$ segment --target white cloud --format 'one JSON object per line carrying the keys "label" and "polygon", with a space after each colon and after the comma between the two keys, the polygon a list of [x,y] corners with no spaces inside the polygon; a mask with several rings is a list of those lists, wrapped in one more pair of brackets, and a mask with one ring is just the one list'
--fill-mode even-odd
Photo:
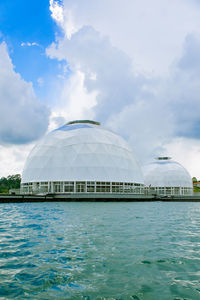
{"label": "white cloud", "polygon": [[96,105],[96,92],[89,93],[84,86],[84,74],[78,71],[72,75],[70,79],[64,81],[62,84],[61,92],[57,99],[55,106],[52,108],[52,112],[50,120],[49,131],[50,131],[62,125],[67,121],[70,121],[74,119],[93,119],[94,117],[93,107]]}
{"label": "white cloud", "polygon": [[21,45],[22,47],[29,46],[27,47],[36,46],[40,46],[38,43],[34,42],[30,43],[32,42],[22,42]]}
{"label": "white cloud", "polygon": [[3,177],[7,177],[8,175],[17,174],[21,174],[23,169],[25,160],[33,146],[33,144],[29,144],[27,145],[9,145],[4,146],[0,145],[0,163],[1,161],[0,170],[0,178]]}
{"label": "white cloud", "polygon": [[64,21],[63,10],[62,1],[60,1],[50,0],[50,7],[49,7],[50,9],[52,18],[59,24],[62,25]]}
{"label": "white cloud", "polygon": [[200,10],[188,0],[176,0],[172,1],[166,0],[152,0],[148,1],[144,0],[117,0],[102,0],[100,1],[96,0],[92,1],[88,0],[63,0],[63,15],[62,29],[70,36],[84,26],[91,26],[101,34],[109,37],[112,44],[125,52],[132,60],[135,68],[141,72],[141,70],[154,74],[167,73],[170,65],[176,57],[180,56],[182,49],[182,44],[187,34],[191,32],[196,32],[200,33]]}
{"label": "white cloud", "polygon": [[[118,49],[112,46],[107,38],[101,36],[91,27],[83,27],[69,39],[67,37],[59,42],[58,47],[54,44],[47,50],[48,55],[53,58],[66,59],[75,72],[80,72],[84,74],[84,80],[83,82],[85,87],[88,92],[95,92],[97,96],[97,100],[98,104],[97,109],[96,116],[104,121],[109,114],[117,111],[120,112],[122,107],[126,104],[134,102],[137,96],[138,90],[138,85],[145,83],[144,78],[139,78],[132,72],[131,61],[128,56]],[[95,73],[95,81],[94,79],[94,75]]]}
{"label": "white cloud", "polygon": [[[105,125],[127,138],[143,162],[152,157],[162,154],[169,150],[173,151],[171,156],[177,152],[187,154],[176,145],[178,139],[182,139],[182,145],[188,145],[190,140],[195,145],[198,145],[200,122],[199,116],[200,104],[199,98],[200,92],[199,66],[200,56],[200,45],[199,41],[200,33],[200,11],[186,0],[165,1],[152,0],[147,4],[144,0],[129,1],[101,1],[69,1],[64,1],[63,12],[63,21],[61,25],[65,35],[47,49],[47,54],[51,57],[60,60],[66,60],[73,72],[75,77],[81,74],[83,81],[76,81],[72,92],[66,79],[60,90],[64,105],[62,117],[79,119],[77,116],[86,116],[85,112],[95,117]],[[194,156],[189,169],[192,174],[200,177],[200,173],[193,174],[198,171],[194,166]],[[78,103],[72,95],[76,94],[76,90],[79,97]],[[194,146],[193,153],[197,153],[197,146]],[[92,95],[91,101],[87,96]],[[79,90],[85,91],[83,95]],[[70,110],[74,113],[67,114]],[[175,158],[180,156],[175,154]],[[197,154],[196,159],[200,159]],[[63,95],[67,95],[66,99]]]}
{"label": "white cloud", "polygon": [[171,143],[166,144],[165,147],[165,151],[166,155],[172,156],[174,160],[175,160],[179,162],[188,170],[192,177],[196,177],[200,179],[200,170],[199,166],[200,160],[200,140],[188,138],[174,138],[174,139],[169,142]]}
{"label": "white cloud", "polygon": [[2,43],[0,46],[0,105],[1,109],[0,130],[0,144],[22,144],[30,142],[39,138],[44,134],[48,126],[49,111],[46,106],[39,101],[36,97],[31,83],[25,82],[15,71],[7,51],[6,44]]}

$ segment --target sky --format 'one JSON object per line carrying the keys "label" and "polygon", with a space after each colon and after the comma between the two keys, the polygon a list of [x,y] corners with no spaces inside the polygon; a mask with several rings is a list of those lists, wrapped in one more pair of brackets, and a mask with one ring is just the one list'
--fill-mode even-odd
{"label": "sky", "polygon": [[200,179],[200,0],[76,0],[5,0],[0,2],[0,105],[1,109],[0,126],[0,177],[12,174],[21,173],[27,156],[32,148],[45,134],[68,121],[76,119],[91,119],[100,121],[103,126],[123,136],[131,145],[142,165],[159,156],[169,156],[180,163],[194,176]]}

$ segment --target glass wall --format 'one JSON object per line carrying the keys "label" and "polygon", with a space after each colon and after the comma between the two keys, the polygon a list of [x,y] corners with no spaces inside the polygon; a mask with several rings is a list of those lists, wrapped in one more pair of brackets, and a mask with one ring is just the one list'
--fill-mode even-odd
{"label": "glass wall", "polygon": [[60,182],[56,182],[35,182],[25,183],[21,185],[21,193],[26,194],[34,194],[61,193],[59,194],[68,193],[117,193],[138,194],[142,194],[151,195],[155,194],[163,196],[180,195],[193,195],[193,188],[183,187],[144,187],[143,185],[135,183],[109,182],[104,182],[98,181],[100,182],[90,181],[74,181]]}
{"label": "glass wall", "polygon": [[98,181],[100,182],[90,181],[74,181],[60,182],[43,182],[25,183],[21,185],[21,193],[26,194],[36,194],[43,193],[41,194],[54,193],[62,193],[60,194],[67,193],[121,193],[140,194],[144,194],[144,186],[141,184],[134,183],[112,182],[104,182]]}
{"label": "glass wall", "polygon": [[193,193],[193,189],[188,187],[153,187],[149,186],[151,187],[145,187],[145,194],[147,195],[151,195],[156,194],[161,196],[165,196],[178,195],[178,196],[185,195],[192,195]]}

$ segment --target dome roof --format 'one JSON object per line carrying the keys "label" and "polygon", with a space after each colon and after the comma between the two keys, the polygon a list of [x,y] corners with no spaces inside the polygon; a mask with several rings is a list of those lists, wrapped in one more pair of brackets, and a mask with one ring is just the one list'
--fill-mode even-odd
{"label": "dome roof", "polygon": [[87,120],[70,122],[46,135],[32,150],[27,159],[22,176],[22,183],[48,181],[98,181],[121,182],[131,182],[143,184],[144,183],[141,170],[134,153],[125,140],[118,135],[100,126],[100,123]]}
{"label": "dome roof", "polygon": [[145,184],[146,186],[157,187],[187,187],[192,188],[192,179],[190,175],[186,169],[183,166],[167,157],[158,157],[154,162],[150,163],[143,168],[144,178]]}

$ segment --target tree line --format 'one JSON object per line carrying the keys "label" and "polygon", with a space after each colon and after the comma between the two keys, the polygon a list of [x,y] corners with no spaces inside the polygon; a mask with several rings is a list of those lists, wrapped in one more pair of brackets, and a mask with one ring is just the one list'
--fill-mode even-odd
{"label": "tree line", "polygon": [[19,189],[20,187],[21,180],[21,176],[20,174],[16,174],[14,175],[10,175],[7,177],[1,177],[0,180],[0,193],[8,193],[10,189]]}

